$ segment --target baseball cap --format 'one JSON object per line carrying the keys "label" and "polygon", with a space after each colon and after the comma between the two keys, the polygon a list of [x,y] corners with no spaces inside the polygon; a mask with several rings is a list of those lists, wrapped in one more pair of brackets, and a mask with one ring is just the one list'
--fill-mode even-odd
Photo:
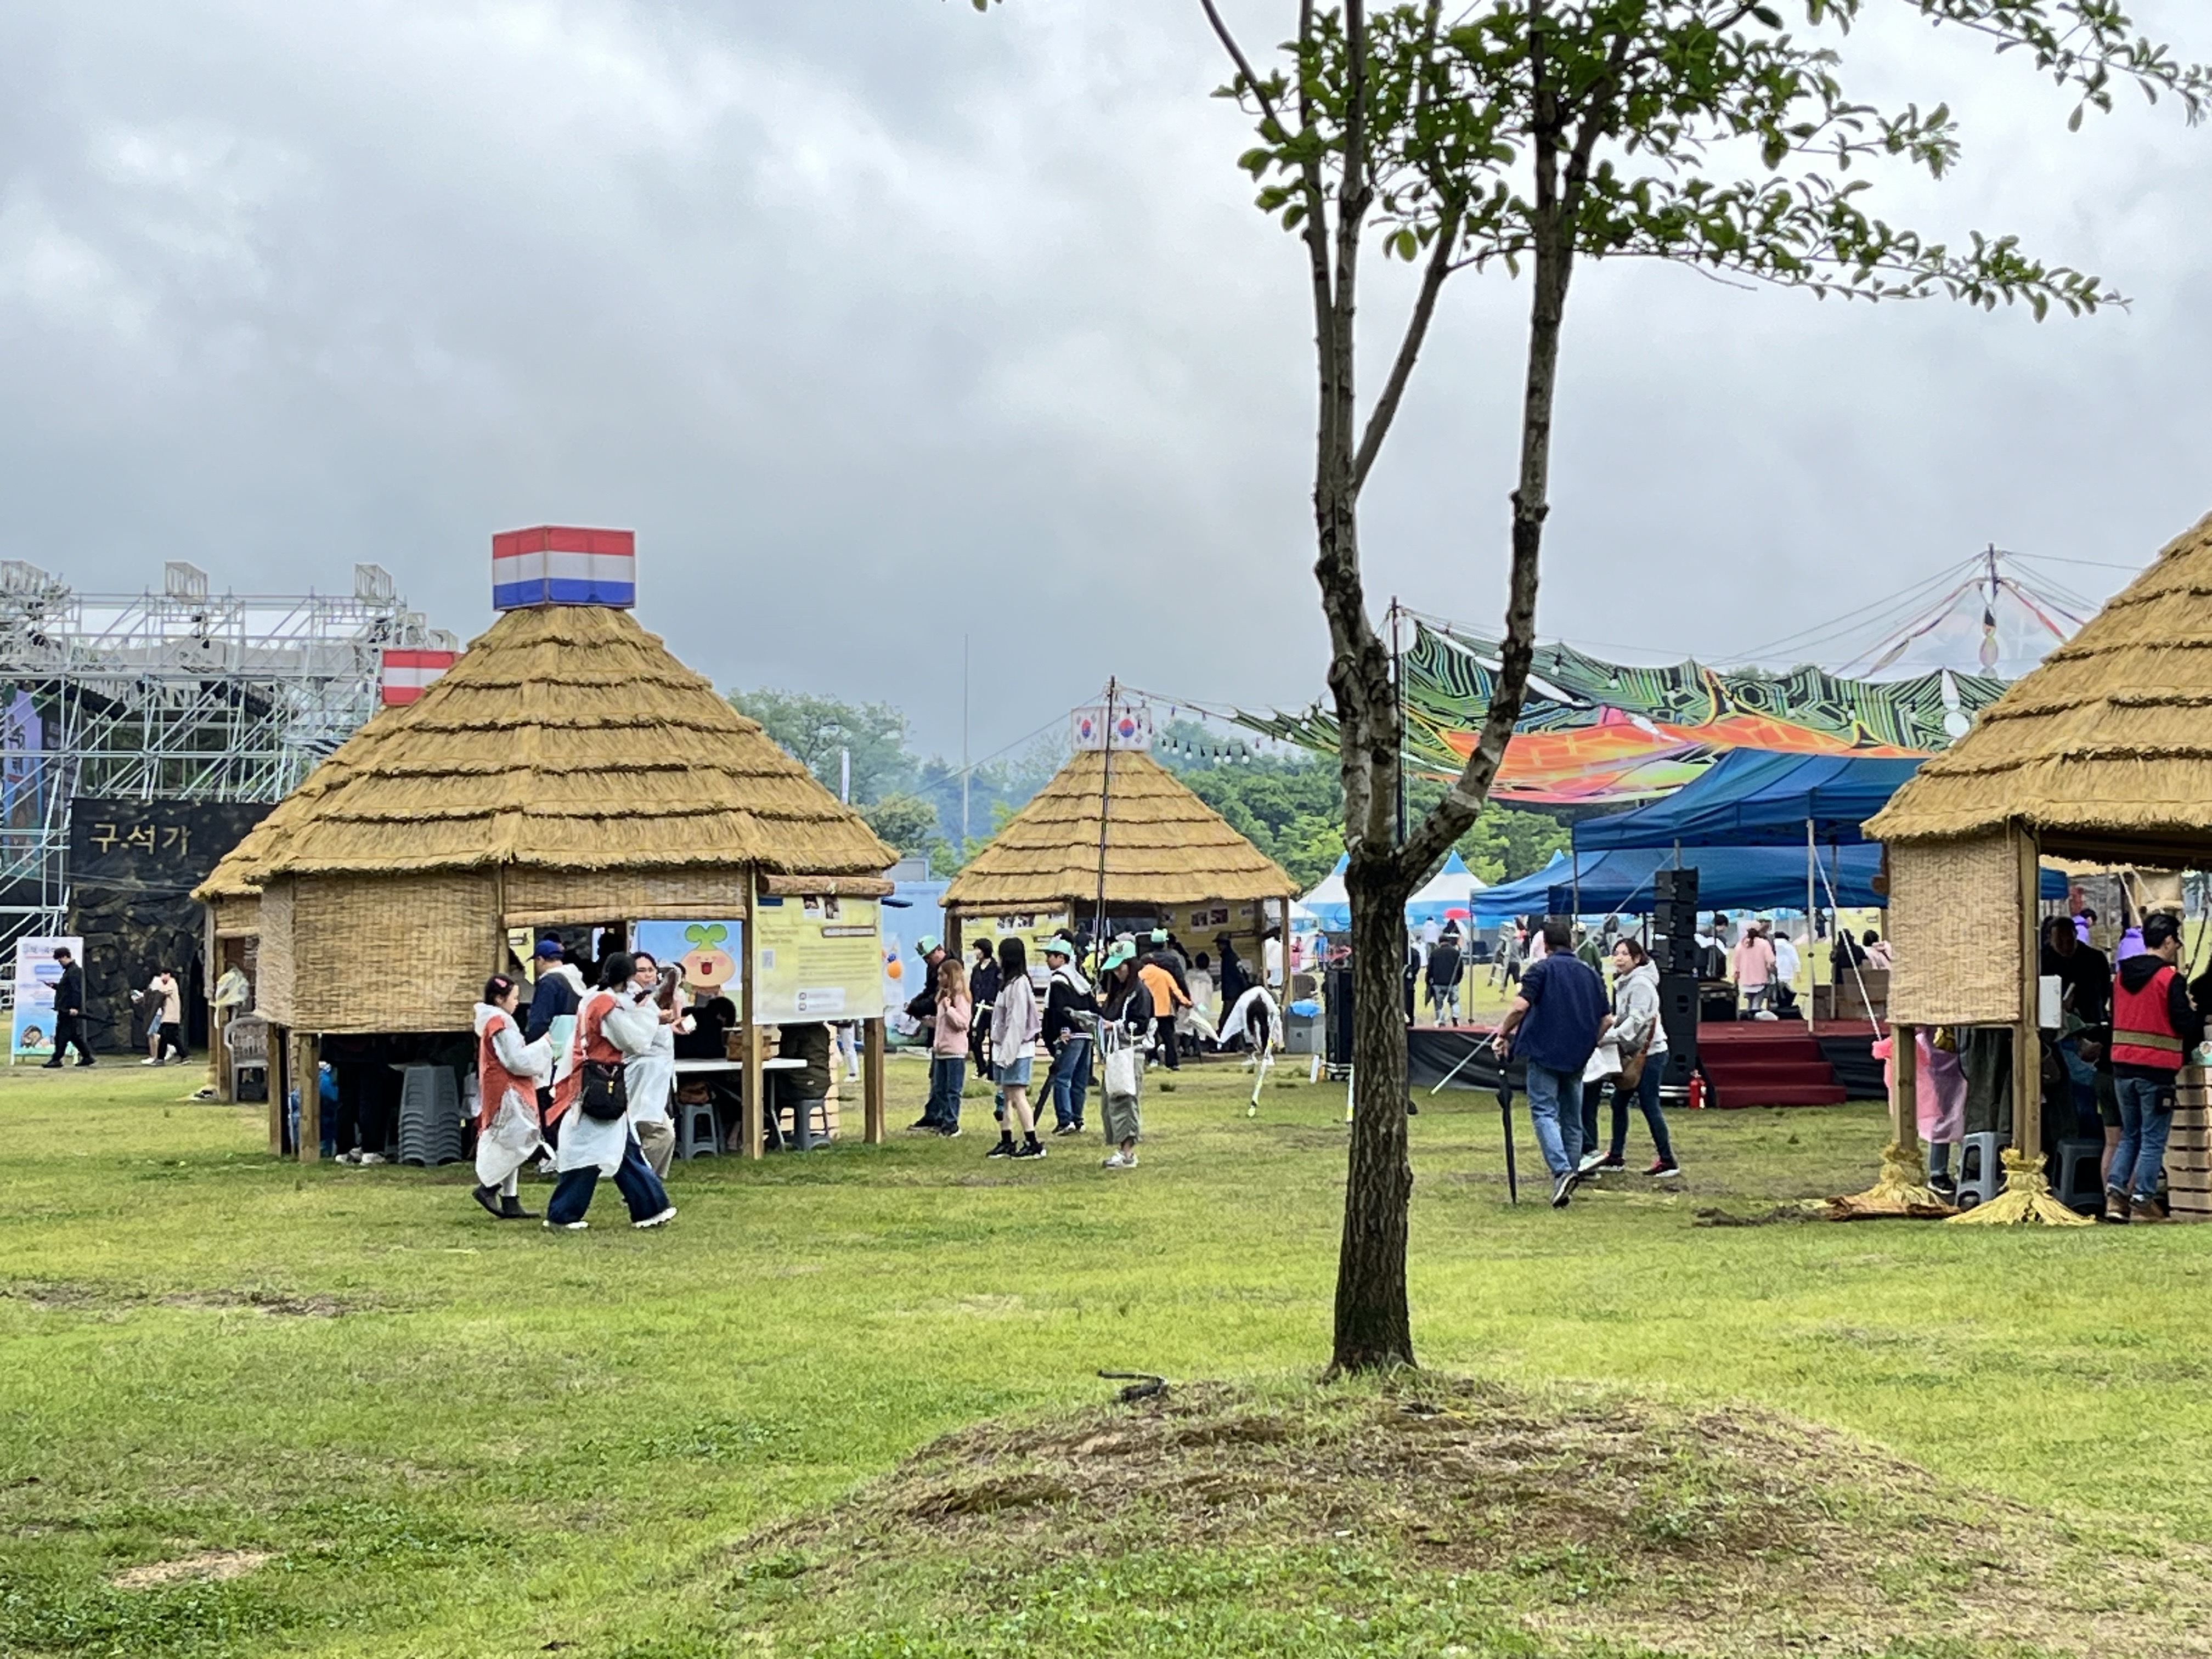
{"label": "baseball cap", "polygon": [[917,954],[925,957],[941,947],[942,940],[934,933],[925,933],[917,938],[915,947]]}
{"label": "baseball cap", "polygon": [[538,959],[557,959],[564,957],[565,952],[559,940],[551,937],[538,940],[532,955]]}
{"label": "baseball cap", "polygon": [[1059,955],[1072,960],[1075,953],[1073,945],[1064,938],[1054,936],[1044,940],[1041,946],[1041,955]]}
{"label": "baseball cap", "polygon": [[1111,946],[1101,967],[1109,969],[1124,964],[1132,960],[1134,953],[1132,946],[1125,942],[1120,942]]}
{"label": "baseball cap", "polygon": [[1155,928],[1150,934],[1151,942],[1157,944],[1164,944],[1168,942],[1170,936],[1168,930],[1164,928]]}

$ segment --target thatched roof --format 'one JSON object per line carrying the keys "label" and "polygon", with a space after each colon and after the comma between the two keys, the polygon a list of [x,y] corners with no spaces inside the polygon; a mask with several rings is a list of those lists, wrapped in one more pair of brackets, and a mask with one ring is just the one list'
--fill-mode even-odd
{"label": "thatched roof", "polygon": [[191,896],[204,902],[220,898],[249,898],[257,895],[276,848],[283,846],[290,826],[302,819],[323,794],[349,775],[362,755],[379,740],[399,709],[386,706],[330,754],[294,792],[283,799],[222,858]]}
{"label": "thatched roof", "polygon": [[[1113,754],[1106,838],[1106,897],[1109,903],[1157,906],[1280,897],[1296,891],[1289,876],[1149,755],[1134,751]],[[1085,750],[1075,755],[951,882],[943,902],[970,912],[1088,900],[1097,893],[1103,752]]]}
{"label": "thatched roof", "polygon": [[2157,560],[2043,664],[2008,689],[1954,746],[1929,760],[1866,829],[1887,842],[1968,836],[2019,821],[2037,831],[2045,852],[2189,860],[2212,848],[2212,516],[2165,547]]}
{"label": "thatched roof", "polygon": [[201,892],[286,876],[404,873],[512,866],[577,872],[757,866],[792,873],[878,876],[897,856],[860,818],[623,610],[580,605],[533,607],[507,611],[416,702],[385,710],[331,757],[225,860]]}

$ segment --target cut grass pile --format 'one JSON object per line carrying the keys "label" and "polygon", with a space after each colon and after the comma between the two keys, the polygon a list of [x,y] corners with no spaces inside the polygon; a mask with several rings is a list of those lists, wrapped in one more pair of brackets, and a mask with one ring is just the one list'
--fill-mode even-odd
{"label": "cut grass pile", "polygon": [[[1176,1382],[1172,1407],[1335,1420],[1308,1382],[1325,1356],[1345,1149],[1341,1087],[1271,1082],[1248,1120],[1249,1075],[1192,1069],[1150,1102],[1142,1168],[1103,1173],[1097,1141],[1057,1142],[1042,1165],[983,1162],[988,1097],[970,1097],[968,1136],[678,1167],[673,1229],[632,1234],[607,1193],[584,1236],[493,1224],[467,1200],[465,1171],[286,1166],[266,1158],[258,1112],[180,1101],[194,1074],[106,1066],[90,1073],[0,1074],[0,1654],[477,1655],[539,1652],[644,1659],[846,1643],[935,1640],[916,1620],[963,1571],[994,1618],[1064,1590],[1070,1617],[1032,1633],[1034,1652],[1251,1652],[1275,1645],[1299,1584],[1366,1585],[1329,1603],[1349,1621],[1394,1607],[1412,1620],[1396,1651],[1437,1652],[1446,1589],[1473,1651],[1602,1651],[1613,1626],[1565,1619],[1592,1598],[1471,1555],[1443,1564],[1389,1534],[1255,1530],[1228,1544],[1113,1509],[1097,1559],[917,1532],[910,1565],[854,1563],[849,1583],[812,1566],[787,1581],[750,1538],[811,1523],[947,1434],[1059,1435],[1110,1392],[1098,1370],[1156,1371]],[[2051,1233],[1893,1224],[1707,1228],[1700,1209],[1747,1215],[1866,1183],[1882,1135],[1879,1108],[1681,1115],[1675,1125],[1687,1179],[1676,1194],[1632,1180],[1557,1212],[1505,1204],[1494,1105],[1462,1095],[1427,1102],[1415,1123],[1413,1288],[1422,1360],[1570,1425],[1586,1398],[1613,1401],[1674,1447],[1700,1422],[1797,1419],[1931,1470],[1929,1489],[2036,1528],[2019,1555],[2059,1575],[2033,1608],[2133,1594],[2090,1573],[2069,1536],[2159,1570],[2212,1540],[2212,1365],[2203,1352],[2208,1231],[2167,1226]],[[1928,1616],[1929,1655],[2008,1652],[1990,1626]],[[1195,1633],[1085,1635],[1109,1595]],[[1598,1540],[1632,1606],[1651,1581],[1646,1557]],[[1547,1521],[1522,1554],[1547,1559],[1577,1546]],[[895,1091],[918,1108],[919,1067],[893,1066]],[[1026,1528],[1039,1517],[1001,1509],[973,1524]]]}

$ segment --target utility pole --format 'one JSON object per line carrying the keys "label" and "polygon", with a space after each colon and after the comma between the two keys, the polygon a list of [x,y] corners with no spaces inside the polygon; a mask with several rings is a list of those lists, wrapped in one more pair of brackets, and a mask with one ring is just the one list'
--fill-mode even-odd
{"label": "utility pole", "polygon": [[969,635],[963,634],[963,699],[961,793],[961,838],[960,856],[964,860],[969,832]]}

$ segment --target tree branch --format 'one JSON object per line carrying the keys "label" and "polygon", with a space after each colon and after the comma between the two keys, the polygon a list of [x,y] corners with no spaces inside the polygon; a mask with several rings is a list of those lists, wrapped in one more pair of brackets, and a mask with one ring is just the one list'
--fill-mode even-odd
{"label": "tree branch", "polygon": [[1431,322],[1442,286],[1460,264],[1450,257],[1461,222],[1461,211],[1455,205],[1447,210],[1437,230],[1420,289],[1389,374],[1367,422],[1354,465],[1354,489],[1362,489],[1389,431]]}
{"label": "tree branch", "polygon": [[1240,45],[1219,13],[1215,0],[1200,0],[1200,3],[1221,45],[1232,61],[1239,76],[1250,88],[1266,118],[1275,125],[1279,133],[1285,133],[1276,108]]}

